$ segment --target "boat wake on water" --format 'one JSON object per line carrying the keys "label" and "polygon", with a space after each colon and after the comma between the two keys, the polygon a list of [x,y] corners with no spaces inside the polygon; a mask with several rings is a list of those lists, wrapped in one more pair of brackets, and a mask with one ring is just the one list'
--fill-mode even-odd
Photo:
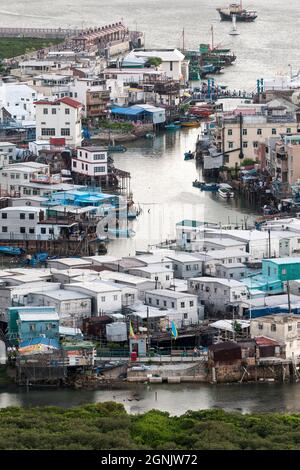
{"label": "boat wake on water", "polygon": [[57,17],[41,15],[27,14],[26,14],[22,12],[18,13],[19,12],[13,12],[5,10],[0,10],[0,14],[8,16],[26,17],[31,18],[39,18],[52,19],[56,19]]}

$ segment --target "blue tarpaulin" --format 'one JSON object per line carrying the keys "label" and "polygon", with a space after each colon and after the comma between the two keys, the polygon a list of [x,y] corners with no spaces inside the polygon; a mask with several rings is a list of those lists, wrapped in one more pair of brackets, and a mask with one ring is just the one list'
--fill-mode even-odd
{"label": "blue tarpaulin", "polygon": [[144,109],[133,107],[128,108],[116,107],[117,108],[112,108],[111,111],[112,114],[117,114],[131,116],[139,115],[144,113]]}

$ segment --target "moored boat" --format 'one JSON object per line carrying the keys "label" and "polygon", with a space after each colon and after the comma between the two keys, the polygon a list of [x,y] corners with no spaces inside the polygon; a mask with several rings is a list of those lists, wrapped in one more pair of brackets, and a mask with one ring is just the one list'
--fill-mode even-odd
{"label": "moored boat", "polygon": [[181,121],[181,126],[184,127],[198,127],[200,126],[200,122],[195,120],[183,120],[185,121]]}
{"label": "moored boat", "polygon": [[194,153],[190,151],[189,152],[185,152],[184,156],[184,160],[189,160],[194,159]]}
{"label": "moored boat", "polygon": [[221,21],[232,21],[232,16],[235,15],[236,17],[236,21],[247,22],[254,22],[257,17],[257,12],[253,10],[248,10],[244,9],[242,5],[242,0],[239,4],[235,3],[229,5],[229,7],[225,8],[216,8],[219,13]]}
{"label": "moored boat", "polygon": [[180,129],[181,125],[180,127],[180,123],[179,125],[174,123],[170,123],[170,124],[165,125],[165,129],[168,130],[176,130]]}
{"label": "moored boat", "polygon": [[222,198],[227,199],[234,198],[235,196],[233,189],[229,184],[223,183],[219,185],[218,193]]}
{"label": "moored boat", "polygon": [[216,183],[204,183],[200,188],[201,191],[216,192],[218,191],[219,187],[220,186]]}
{"label": "moored boat", "polygon": [[126,152],[127,150],[128,149],[124,146],[122,145],[108,145],[108,152],[113,153]]}

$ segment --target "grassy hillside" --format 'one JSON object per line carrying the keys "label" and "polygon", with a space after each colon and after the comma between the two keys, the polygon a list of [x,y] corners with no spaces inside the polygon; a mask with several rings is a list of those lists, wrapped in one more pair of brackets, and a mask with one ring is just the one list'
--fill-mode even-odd
{"label": "grassy hillside", "polygon": [[44,48],[45,47],[62,42],[62,39],[50,39],[28,38],[6,38],[0,37],[0,59],[9,58],[24,54],[24,53]]}
{"label": "grassy hillside", "polygon": [[272,413],[244,415],[237,413],[227,413],[221,410],[190,411],[179,417],[170,417],[168,413],[153,411],[139,415],[128,415],[122,405],[111,402],[90,405],[69,409],[55,407],[25,408],[9,407],[0,410],[0,450],[5,449],[85,449],[96,450],[129,449],[161,450],[165,449],[198,450],[217,449],[232,450],[281,449],[300,449],[300,415],[284,415]]}

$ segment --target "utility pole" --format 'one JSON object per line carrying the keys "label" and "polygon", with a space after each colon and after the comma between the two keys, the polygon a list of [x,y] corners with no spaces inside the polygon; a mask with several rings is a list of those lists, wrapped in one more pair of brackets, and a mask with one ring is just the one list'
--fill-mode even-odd
{"label": "utility pole", "polygon": [[288,303],[288,313],[291,314],[291,308],[290,293],[290,285],[288,280],[287,283],[287,287]]}
{"label": "utility pole", "polygon": [[148,352],[150,348],[149,335],[149,308],[147,305],[147,344]]}
{"label": "utility pole", "polygon": [[268,243],[269,251],[268,249],[269,253],[269,258],[271,258],[271,231],[272,230],[268,229]]}
{"label": "utility pole", "polygon": [[240,147],[239,158],[242,159],[244,158],[243,147],[243,117],[241,112],[239,115],[240,133]]}

